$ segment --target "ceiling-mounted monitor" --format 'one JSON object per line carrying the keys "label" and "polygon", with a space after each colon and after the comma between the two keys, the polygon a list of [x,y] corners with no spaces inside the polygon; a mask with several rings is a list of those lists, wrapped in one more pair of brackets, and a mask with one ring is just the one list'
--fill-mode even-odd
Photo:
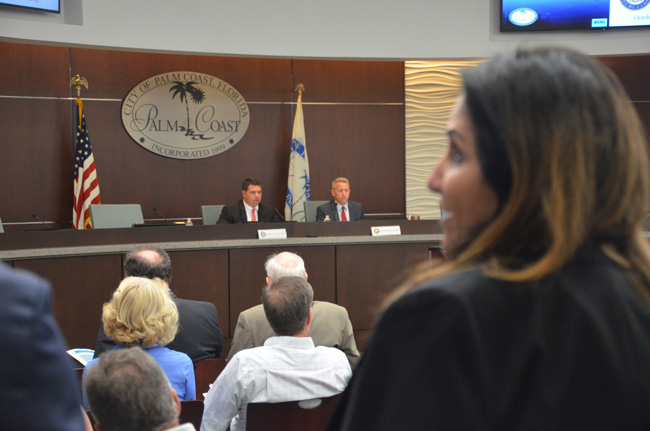
{"label": "ceiling-mounted monitor", "polygon": [[6,6],[17,7],[22,9],[26,9],[56,13],[60,13],[60,0],[0,0],[0,6]]}
{"label": "ceiling-mounted monitor", "polygon": [[542,31],[591,30],[597,30],[626,27],[650,27],[650,0],[501,0],[500,32]]}

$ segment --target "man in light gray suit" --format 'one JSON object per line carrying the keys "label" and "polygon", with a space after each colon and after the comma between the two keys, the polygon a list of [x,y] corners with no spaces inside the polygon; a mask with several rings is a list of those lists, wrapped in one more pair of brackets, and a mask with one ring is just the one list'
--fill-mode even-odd
{"label": "man in light gray suit", "polygon": [[[312,338],[316,346],[337,347],[345,353],[353,369],[360,357],[356,344],[351,323],[346,309],[338,305],[321,301],[314,301],[312,315],[312,321],[308,336]],[[238,352],[244,349],[262,346],[267,339],[275,335],[268,322],[262,305],[260,304],[240,313],[235,330],[230,351],[227,358],[228,361]],[[281,277],[294,276],[308,278],[303,259],[294,253],[283,252],[269,256],[265,264],[267,286]]]}
{"label": "man in light gray suit", "polygon": [[319,206],[317,209],[316,220],[323,221],[328,217],[330,221],[355,221],[364,218],[364,213],[362,205],[360,203],[349,201],[350,191],[349,179],[340,177],[333,180],[331,193],[334,199],[329,202]]}

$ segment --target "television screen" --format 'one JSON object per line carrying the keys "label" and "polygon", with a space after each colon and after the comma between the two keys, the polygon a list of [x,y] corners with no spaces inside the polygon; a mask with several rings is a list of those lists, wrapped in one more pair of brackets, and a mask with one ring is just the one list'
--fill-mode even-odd
{"label": "television screen", "polygon": [[43,11],[56,13],[60,13],[60,0],[0,0],[0,5],[4,6],[5,5],[22,8]]}
{"label": "television screen", "polygon": [[576,30],[603,29],[622,27],[650,26],[650,0],[501,0],[501,32],[534,31]]}

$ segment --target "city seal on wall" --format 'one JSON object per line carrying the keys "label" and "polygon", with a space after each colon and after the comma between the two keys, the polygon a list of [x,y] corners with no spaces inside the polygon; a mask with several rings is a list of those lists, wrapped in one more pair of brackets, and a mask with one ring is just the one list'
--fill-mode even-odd
{"label": "city seal on wall", "polygon": [[233,87],[221,79],[203,73],[183,71],[176,71],[153,76],[139,83],[125,96],[121,110],[122,122],[127,132],[135,142],[147,150],[162,156],[178,159],[200,159],[217,155],[233,147],[242,139],[248,128],[250,120],[249,108],[243,96]]}
{"label": "city seal on wall", "polygon": [[621,0],[622,4],[627,8],[629,9],[636,10],[643,8],[650,3],[650,0]]}

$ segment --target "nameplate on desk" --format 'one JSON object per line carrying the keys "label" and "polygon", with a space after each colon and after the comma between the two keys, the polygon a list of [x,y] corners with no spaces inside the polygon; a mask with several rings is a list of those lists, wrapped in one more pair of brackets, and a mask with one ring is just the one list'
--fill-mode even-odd
{"label": "nameplate on desk", "polygon": [[286,239],[287,237],[286,229],[258,229],[258,239]]}
{"label": "nameplate on desk", "polygon": [[399,225],[392,226],[377,226],[371,227],[371,232],[372,236],[378,236],[397,235],[401,235],[401,230]]}

